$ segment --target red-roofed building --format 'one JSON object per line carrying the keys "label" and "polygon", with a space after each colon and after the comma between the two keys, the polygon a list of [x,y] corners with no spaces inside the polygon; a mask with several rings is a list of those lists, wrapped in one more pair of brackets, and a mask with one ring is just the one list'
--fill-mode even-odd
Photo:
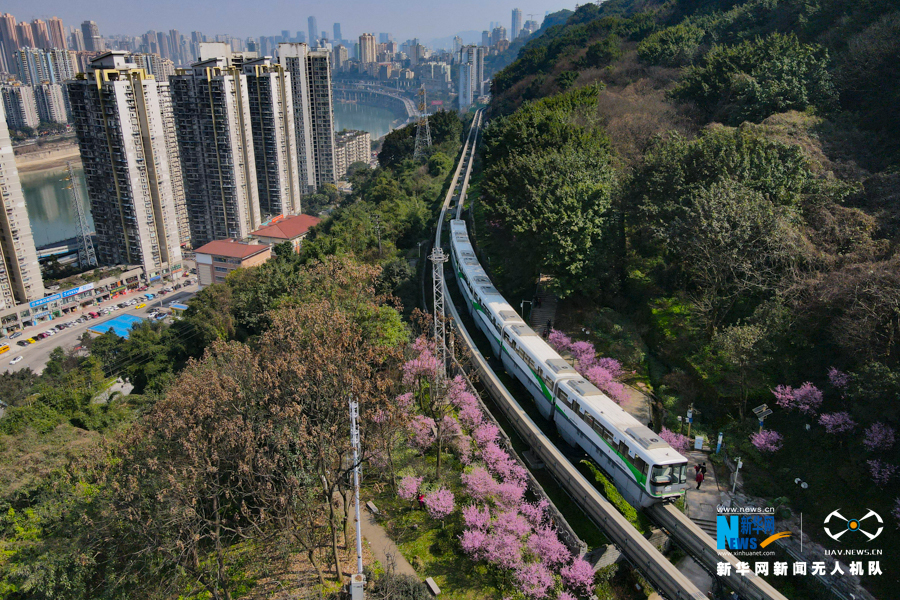
{"label": "red-roofed building", "polygon": [[319,223],[320,219],[308,215],[303,214],[287,217],[260,228],[250,234],[251,238],[257,240],[261,243],[274,245],[286,242],[291,242],[295,252],[299,253],[302,242],[311,228]]}
{"label": "red-roofed building", "polygon": [[230,239],[211,241],[194,251],[198,276],[199,290],[214,283],[223,283],[229,272],[239,268],[245,268],[255,266],[266,262],[271,256],[271,245],[259,243],[245,243]]}

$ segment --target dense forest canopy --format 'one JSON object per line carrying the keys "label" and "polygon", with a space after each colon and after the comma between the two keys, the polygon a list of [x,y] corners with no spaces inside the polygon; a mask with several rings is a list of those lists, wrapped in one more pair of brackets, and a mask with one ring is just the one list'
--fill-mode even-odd
{"label": "dense forest canopy", "polygon": [[[824,504],[854,501],[900,517],[900,455],[888,433],[896,431],[900,365],[900,280],[897,276],[900,209],[900,124],[896,109],[900,95],[900,6],[887,0],[861,2],[780,0],[612,0],[581,6],[562,23],[527,41],[516,60],[493,78],[492,103],[482,149],[476,224],[499,285],[513,296],[531,294],[540,273],[563,302],[556,315],[595,342],[622,349],[623,322],[645,350],[627,349],[658,394],[665,425],[677,427],[674,417],[692,404],[703,414],[700,432],[725,431],[735,453],[751,459],[746,476],[751,494],[788,497],[794,507],[803,500],[789,483],[796,474],[807,478]],[[777,442],[750,441],[758,426],[748,408],[768,402],[777,412],[765,423]],[[884,595],[884,581],[872,577],[865,583]],[[560,315],[573,312],[587,323]]]}

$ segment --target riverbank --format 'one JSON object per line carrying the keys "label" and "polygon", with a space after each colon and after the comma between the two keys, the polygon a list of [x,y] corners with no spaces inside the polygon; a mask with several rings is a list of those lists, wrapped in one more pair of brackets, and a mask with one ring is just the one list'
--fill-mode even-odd
{"label": "riverbank", "polygon": [[81,167],[81,159],[78,145],[74,138],[37,148],[32,147],[27,149],[16,148],[15,160],[19,174],[58,171],[65,167],[67,162],[72,162],[74,166]]}

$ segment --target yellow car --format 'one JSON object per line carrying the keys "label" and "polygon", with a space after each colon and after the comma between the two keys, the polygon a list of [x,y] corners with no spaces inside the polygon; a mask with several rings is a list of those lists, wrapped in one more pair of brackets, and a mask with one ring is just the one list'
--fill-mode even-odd
{"label": "yellow car", "polygon": [[36,343],[36,340],[33,338],[29,338],[26,340],[29,344],[33,344]]}
{"label": "yellow car", "polygon": [[146,307],[146,303],[140,303],[142,304],[138,304],[135,308],[137,309],[141,309]]}

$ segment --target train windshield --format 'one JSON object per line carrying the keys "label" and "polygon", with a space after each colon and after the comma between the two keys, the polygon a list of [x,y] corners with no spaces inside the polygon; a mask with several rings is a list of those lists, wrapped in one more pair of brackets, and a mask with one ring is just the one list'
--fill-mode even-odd
{"label": "train windshield", "polygon": [[682,484],[686,482],[686,476],[687,466],[685,462],[680,464],[660,465],[654,465],[651,476],[651,482],[657,485]]}

